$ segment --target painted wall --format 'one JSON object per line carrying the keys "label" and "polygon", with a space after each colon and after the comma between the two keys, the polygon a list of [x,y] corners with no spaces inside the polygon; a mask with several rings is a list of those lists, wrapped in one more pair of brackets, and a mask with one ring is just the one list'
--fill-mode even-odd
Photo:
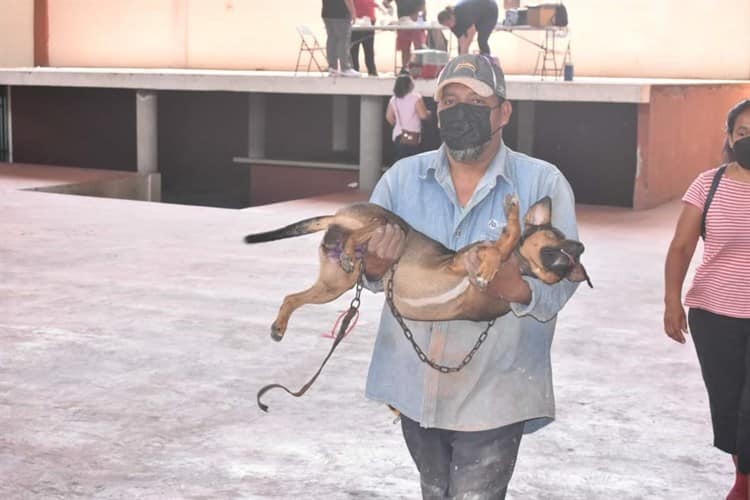
{"label": "painted wall", "polygon": [[[58,0],[49,3],[49,58],[51,66],[129,66],[287,70],[294,68],[299,41],[294,27],[300,24],[308,24],[316,31],[322,43],[326,40],[318,0],[288,0],[280,3],[261,0]],[[750,79],[750,59],[747,55],[750,38],[745,22],[750,16],[750,3],[746,0],[721,0],[686,2],[682,0],[630,0],[625,2],[593,0],[566,0],[570,22],[569,36],[558,40],[558,49],[564,49],[570,40],[577,75],[723,78]],[[30,29],[29,1],[0,0],[6,14],[0,22],[13,26],[9,38],[26,49],[12,49],[21,56],[0,55],[0,66],[27,64],[31,35],[23,27]],[[495,33],[490,41],[508,73],[530,73],[534,66],[538,49],[507,33]],[[377,62],[381,71],[393,71],[394,34],[378,33],[376,39]],[[429,19],[433,19],[448,0],[427,0]],[[529,33],[538,42],[542,33]],[[8,18],[21,19],[21,23],[10,22]]]}
{"label": "painted wall", "polygon": [[701,172],[718,166],[722,160],[722,148],[726,135],[725,128],[726,116],[730,108],[739,101],[750,96],[750,84],[739,86],[694,86],[690,87],[672,86],[651,87],[651,103],[639,106],[638,127],[638,156],[633,207],[639,209],[652,207],[683,195],[690,182]]}
{"label": "painted wall", "polygon": [[351,189],[349,185],[358,181],[358,173],[354,171],[349,171],[305,168],[287,166],[255,164],[250,167],[250,197],[253,206],[273,203],[282,201],[347,191]]}
{"label": "painted wall", "polygon": [[136,172],[136,131],[135,92],[127,89],[102,89],[18,86],[12,88],[12,124],[14,161],[21,163],[68,166]]}
{"label": "painted wall", "polygon": [[30,0],[0,0],[0,67],[29,67],[34,65],[34,2]]}
{"label": "painted wall", "polygon": [[188,42],[187,31],[189,24],[187,17],[188,6],[194,3],[187,0],[55,0],[48,3],[49,47],[49,66],[157,67],[186,67]]}

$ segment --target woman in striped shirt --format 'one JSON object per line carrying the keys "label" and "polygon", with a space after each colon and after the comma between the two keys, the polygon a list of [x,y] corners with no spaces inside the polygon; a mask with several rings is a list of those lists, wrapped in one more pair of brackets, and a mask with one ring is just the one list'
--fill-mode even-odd
{"label": "woman in striped shirt", "polygon": [[[684,203],[668,253],[665,268],[665,301],[664,328],[668,336],[680,343],[684,343],[689,324],[709,398],[715,446],[732,455],[736,466],[736,479],[727,500],[750,499],[747,475],[750,471],[750,292],[750,267],[747,262],[750,251],[750,140],[750,98],[732,107],[727,118],[727,134],[724,152],[727,168],[722,169],[712,199],[710,192],[719,168],[704,172],[695,179],[682,199]],[[681,299],[683,283],[698,240],[704,234],[703,258],[684,301],[690,312],[686,318]],[[710,206],[703,220],[707,198]]]}

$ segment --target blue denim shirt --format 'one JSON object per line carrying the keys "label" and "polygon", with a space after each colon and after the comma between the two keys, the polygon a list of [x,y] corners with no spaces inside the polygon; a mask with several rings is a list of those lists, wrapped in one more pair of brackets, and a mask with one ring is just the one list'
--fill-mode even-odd
{"label": "blue denim shirt", "polygon": [[[536,279],[524,277],[532,291],[530,304],[512,304],[512,312],[498,318],[484,343],[469,364],[457,373],[443,374],[421,362],[386,305],[383,310],[368,376],[366,394],[368,398],[389,404],[425,427],[467,431],[485,430],[527,420],[526,431],[530,432],[550,422],[554,415],[554,399],[550,358],[550,350],[558,312],[575,291],[577,284],[565,280],[554,285],[547,285]],[[373,191],[370,201],[397,213],[414,228],[454,250],[480,240],[497,240],[505,224],[504,201],[506,194],[517,193],[522,217],[533,203],[548,195],[552,201],[552,223],[569,238],[578,239],[573,194],[567,181],[554,165],[511,150],[503,144],[467,205],[461,208],[457,198],[444,148],[403,159],[386,172]],[[456,366],[472,348],[487,323],[467,321],[421,322],[406,320],[416,341],[430,358],[443,365]]]}

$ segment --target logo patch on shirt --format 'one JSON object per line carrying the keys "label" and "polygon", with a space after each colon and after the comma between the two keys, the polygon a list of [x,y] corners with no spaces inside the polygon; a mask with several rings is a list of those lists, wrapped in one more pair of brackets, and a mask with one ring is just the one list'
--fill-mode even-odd
{"label": "logo patch on shirt", "polygon": [[499,221],[495,219],[490,219],[487,223],[487,228],[482,234],[482,240],[487,241],[494,241],[498,239],[500,235],[501,230],[500,228],[501,226]]}

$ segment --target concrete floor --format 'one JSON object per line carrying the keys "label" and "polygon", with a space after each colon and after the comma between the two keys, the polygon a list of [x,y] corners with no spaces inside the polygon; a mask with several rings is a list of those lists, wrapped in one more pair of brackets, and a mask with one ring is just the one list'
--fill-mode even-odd
{"label": "concrete floor", "polygon": [[[278,381],[297,388],[313,373],[331,343],[322,334],[329,331],[339,311],[347,306],[351,293],[331,304],[305,307],[294,316],[284,343],[271,342],[267,331],[283,296],[311,284],[317,272],[317,235],[250,247],[242,244],[241,236],[335,209],[357,195],[336,196],[240,210],[184,206],[22,191],[26,188],[110,175],[91,171],[0,165],[0,495],[0,499],[96,498],[105,499],[418,499],[418,477],[389,410],[364,399],[363,391],[382,295],[364,294],[361,319],[308,394],[299,400],[278,391],[266,395],[272,412],[262,415],[254,401],[258,388]],[[707,401],[692,345],[679,346],[662,334],[662,265],[680,203],[645,211],[579,206],[580,233],[588,249],[583,257],[596,289],[581,288],[561,314],[553,351],[558,417],[553,425],[524,439],[508,499],[723,499],[733,478],[730,458],[712,447]]]}

